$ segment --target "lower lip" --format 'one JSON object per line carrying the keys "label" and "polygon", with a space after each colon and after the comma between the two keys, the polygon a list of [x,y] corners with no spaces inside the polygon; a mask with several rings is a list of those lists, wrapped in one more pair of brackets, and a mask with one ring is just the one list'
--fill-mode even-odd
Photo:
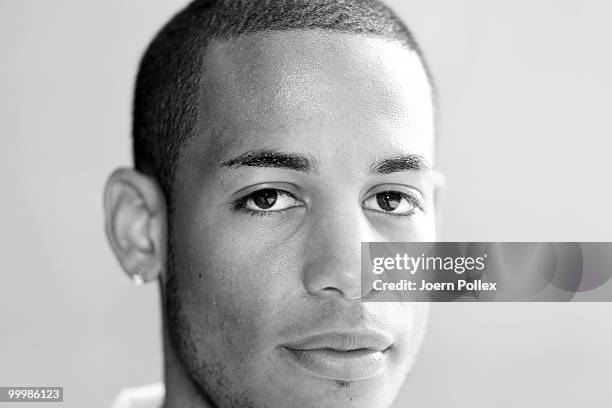
{"label": "lower lip", "polygon": [[330,349],[296,350],[287,348],[294,362],[302,368],[319,377],[340,381],[356,381],[369,379],[377,376],[383,371],[386,358],[385,351],[380,351],[364,349],[349,351],[339,351]]}

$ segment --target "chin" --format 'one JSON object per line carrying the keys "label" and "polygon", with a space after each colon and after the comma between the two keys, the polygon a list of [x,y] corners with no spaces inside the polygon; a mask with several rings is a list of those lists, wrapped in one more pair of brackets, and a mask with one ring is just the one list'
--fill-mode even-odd
{"label": "chin", "polygon": [[395,372],[387,372],[373,378],[355,381],[336,380],[322,378],[303,373],[288,372],[279,368],[274,374],[274,379],[263,387],[260,381],[251,388],[261,390],[252,396],[253,407],[306,408],[389,408],[395,399],[404,381],[406,376]]}

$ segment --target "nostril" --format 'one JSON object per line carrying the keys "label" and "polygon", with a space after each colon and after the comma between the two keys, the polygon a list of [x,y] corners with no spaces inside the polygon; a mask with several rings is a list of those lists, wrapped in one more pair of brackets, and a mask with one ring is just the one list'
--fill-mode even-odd
{"label": "nostril", "polygon": [[359,265],[348,265],[349,261],[343,258],[335,256],[328,256],[324,258],[320,257],[314,262],[310,262],[304,265],[301,279],[305,289],[311,295],[322,297],[336,297],[348,299],[350,300],[361,296],[361,281],[360,274],[355,272]]}
{"label": "nostril", "polygon": [[344,294],[339,288],[331,286],[329,286],[322,289],[323,292],[335,292],[339,294],[340,295],[344,296]]}
{"label": "nostril", "polygon": [[338,296],[346,299],[350,301],[358,300],[363,297],[361,293],[357,292],[350,291],[346,292],[337,287],[329,286],[324,288],[319,292],[319,296]]}

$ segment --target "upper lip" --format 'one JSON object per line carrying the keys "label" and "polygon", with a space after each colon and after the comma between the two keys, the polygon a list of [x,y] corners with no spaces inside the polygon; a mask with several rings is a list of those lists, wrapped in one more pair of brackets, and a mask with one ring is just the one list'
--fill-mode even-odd
{"label": "upper lip", "polygon": [[285,344],[284,347],[295,350],[310,350],[329,349],[337,351],[350,351],[364,349],[375,351],[386,351],[392,344],[392,339],[388,336],[377,331],[369,330],[361,331],[332,331],[308,336],[291,343]]}

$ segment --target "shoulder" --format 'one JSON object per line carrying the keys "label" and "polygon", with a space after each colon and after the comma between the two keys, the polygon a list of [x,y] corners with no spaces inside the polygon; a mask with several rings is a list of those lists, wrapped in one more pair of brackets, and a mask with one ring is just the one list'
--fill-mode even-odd
{"label": "shoulder", "polygon": [[163,383],[157,383],[136,387],[122,389],[113,402],[110,408],[161,408],[165,392],[165,388]]}

